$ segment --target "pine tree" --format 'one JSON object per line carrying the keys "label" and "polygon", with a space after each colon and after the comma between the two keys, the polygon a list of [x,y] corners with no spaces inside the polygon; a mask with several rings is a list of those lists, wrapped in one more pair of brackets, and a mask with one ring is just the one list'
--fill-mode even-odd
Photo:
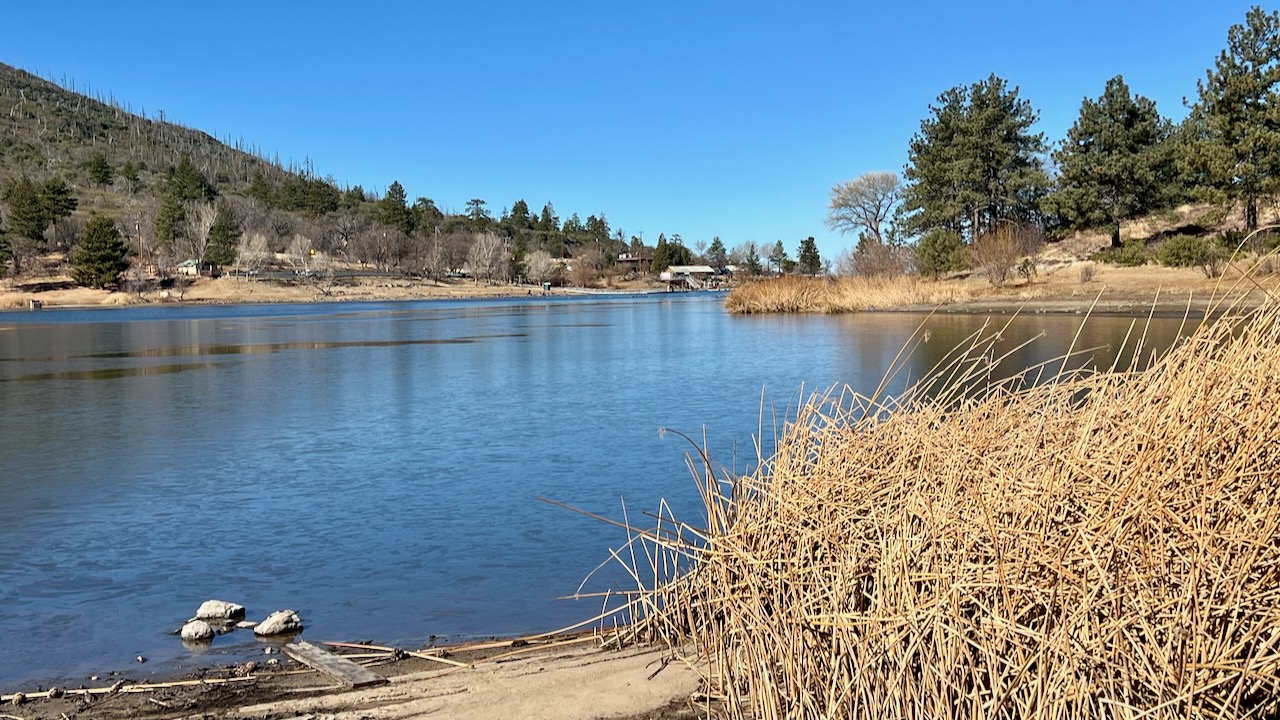
{"label": "pine tree", "polygon": [[820,273],[822,268],[821,258],[814,238],[811,236],[801,241],[797,254],[798,262],[798,268],[801,273],[809,275],[816,275]]}
{"label": "pine tree", "polygon": [[557,232],[559,228],[559,219],[555,212],[551,202],[547,202],[542,210],[538,221],[537,230],[544,232]]}
{"label": "pine tree", "polygon": [[664,234],[660,233],[659,238],[653,256],[651,264],[651,272],[657,274],[664,272],[673,264],[670,255],[668,242]]}
{"label": "pine tree", "polygon": [[384,197],[379,201],[377,211],[377,220],[381,224],[398,229],[407,234],[411,233],[413,228],[413,217],[407,205],[407,193],[401,184],[397,181],[393,181]]}
{"label": "pine tree", "polygon": [[723,269],[727,263],[727,251],[723,243],[717,235],[713,239],[707,251],[706,258],[709,264],[716,269]]}
{"label": "pine tree", "polygon": [[75,197],[70,187],[61,176],[54,176],[41,185],[38,190],[40,201],[43,207],[46,220],[56,225],[58,220],[71,215],[78,206],[78,201]]}
{"label": "pine tree", "polygon": [[1204,80],[1197,83],[1199,99],[1191,114],[1202,121],[1206,138],[1194,146],[1194,164],[1200,168],[1212,186],[1230,199],[1244,202],[1246,231],[1254,231],[1258,224],[1258,199],[1280,189],[1280,77],[1280,12],[1266,13],[1256,5],[1247,13],[1245,25],[1233,25],[1228,32],[1228,44]]}
{"label": "pine tree", "polygon": [[478,231],[484,230],[492,221],[492,217],[490,213],[486,208],[487,202],[479,198],[473,198],[467,201],[467,205],[468,209],[467,213],[471,220],[474,229]]}
{"label": "pine tree", "polygon": [[519,199],[512,206],[509,216],[509,221],[512,226],[518,229],[530,229],[533,224],[533,218],[531,217],[529,207],[524,199]]}
{"label": "pine tree", "polygon": [[192,162],[189,156],[184,155],[176,168],[170,168],[167,174],[167,191],[183,201],[211,201],[216,197],[217,193],[213,186],[199,169]]}
{"label": "pine tree", "polygon": [[234,264],[238,245],[241,234],[241,229],[230,207],[226,203],[219,201],[216,206],[215,217],[209,231],[208,240],[205,250],[203,261],[209,263],[220,266],[228,266]]}
{"label": "pine tree", "polygon": [[121,176],[126,180],[128,192],[132,195],[135,194],[141,187],[141,181],[138,167],[131,161],[126,161],[121,170]]}
{"label": "pine tree", "polygon": [[1131,94],[1121,75],[1108,80],[1104,93],[1098,100],[1084,99],[1078,119],[1068,132],[1066,140],[1053,156],[1059,167],[1058,189],[1045,198],[1045,209],[1058,214],[1067,227],[1082,228],[1106,225],[1111,230],[1111,246],[1120,247],[1120,222],[1146,215],[1164,203],[1173,184],[1171,156],[1166,142],[1171,134],[1171,124],[1161,117],[1152,100]]}
{"label": "pine tree", "polygon": [[171,252],[177,247],[185,232],[186,210],[182,200],[174,190],[170,189],[163,197],[154,221],[154,231],[157,247],[167,252]]}
{"label": "pine tree", "polygon": [[72,260],[72,277],[76,283],[90,287],[101,288],[116,285],[121,275],[128,266],[126,246],[113,220],[106,216],[94,214],[86,224],[80,242],[74,252]]}
{"label": "pine tree", "polygon": [[1029,132],[1038,116],[1028,101],[1018,98],[1018,88],[1008,89],[1006,81],[994,75],[969,87],[957,86],[943,93],[930,109],[934,116],[921,122],[921,130],[910,141],[903,204],[907,228],[918,235],[938,226],[976,237],[1004,220],[1032,221],[1038,217],[1038,203],[1049,183],[1039,156],[1046,148],[1043,135]]}
{"label": "pine tree", "polygon": [[102,153],[97,153],[90,159],[87,170],[90,178],[93,183],[104,189],[111,184],[114,178],[114,170],[106,158]]}
{"label": "pine tree", "polygon": [[8,206],[8,231],[7,254],[13,260],[14,275],[20,275],[25,261],[40,254],[46,247],[44,232],[50,221],[47,207],[40,195],[41,187],[36,185],[31,179],[24,175],[6,181],[0,189],[0,197]]}
{"label": "pine tree", "polygon": [[781,240],[778,240],[773,247],[768,259],[770,264],[776,271],[781,272],[784,264],[789,259]]}

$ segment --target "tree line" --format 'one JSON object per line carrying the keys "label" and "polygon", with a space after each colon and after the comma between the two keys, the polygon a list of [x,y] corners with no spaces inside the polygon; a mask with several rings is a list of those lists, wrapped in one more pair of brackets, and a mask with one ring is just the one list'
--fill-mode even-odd
{"label": "tree line", "polygon": [[1038,238],[1078,230],[1106,229],[1113,248],[1122,248],[1121,224],[1180,204],[1199,202],[1242,210],[1245,234],[1259,229],[1259,206],[1280,190],[1280,16],[1256,6],[1227,32],[1227,45],[1197,85],[1197,95],[1184,121],[1176,124],[1159,112],[1154,101],[1132,91],[1120,74],[1108,81],[1097,98],[1084,98],[1077,118],[1063,139],[1051,147],[1043,134],[1031,131],[1039,112],[1004,79],[996,75],[942,92],[910,142],[904,173],[874,172],[837,185],[831,191],[828,224],[835,229],[857,235],[857,247],[842,260],[849,271],[873,274],[913,269],[935,275],[965,264],[967,252],[1000,243],[1025,251]]}
{"label": "tree line", "polygon": [[[105,262],[103,271],[77,274],[111,284],[141,285],[174,277],[177,264],[192,260],[204,269],[233,266],[250,271],[282,266],[311,271],[349,262],[375,270],[419,273],[438,278],[460,271],[493,281],[516,279],[591,284],[604,276],[659,272],[671,265],[706,264],[752,274],[793,271],[817,274],[825,268],[811,236],[799,242],[792,260],[780,240],[771,245],[745,242],[729,249],[719,237],[689,243],[679,234],[660,233],[655,241],[611,225],[604,213],[561,217],[550,201],[535,209],[522,197],[495,213],[484,199],[472,198],[456,213],[423,196],[411,201],[398,180],[381,194],[316,176],[309,161],[287,167],[238,141],[233,148],[200,132],[171,123],[159,112],[149,119],[109,97],[80,95],[12,67],[0,65],[0,97],[10,112],[0,116],[0,274],[23,275],[44,272],[43,262],[73,264],[83,241],[105,237],[97,213],[114,221],[116,234],[105,246],[125,248],[124,267],[110,282],[100,280],[121,263]],[[102,256],[101,247],[83,258]]]}

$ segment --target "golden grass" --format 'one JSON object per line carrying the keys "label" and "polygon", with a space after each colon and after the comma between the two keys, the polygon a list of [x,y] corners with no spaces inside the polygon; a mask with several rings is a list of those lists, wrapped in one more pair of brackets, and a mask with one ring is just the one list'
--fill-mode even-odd
{"label": "golden grass", "polygon": [[1128,368],[1034,384],[1015,379],[979,392],[1000,356],[998,327],[974,337],[927,378],[898,399],[845,393],[814,397],[782,431],[777,452],[749,477],[719,478],[704,457],[694,465],[708,513],[702,529],[677,523],[665,509],[657,530],[633,532],[626,564],[635,569],[638,590],[626,596],[636,629],[694,647],[693,664],[704,669],[708,690],[733,718],[1275,718],[1280,709],[1280,302],[1269,300],[1247,313],[1205,324],[1141,373]]}
{"label": "golden grass", "polygon": [[726,299],[726,310],[736,313],[819,312],[836,313],[915,305],[933,306],[963,301],[974,297],[969,284],[924,280],[910,275],[889,278],[871,277],[809,278],[794,276],[782,276],[774,278],[752,282],[732,290]]}

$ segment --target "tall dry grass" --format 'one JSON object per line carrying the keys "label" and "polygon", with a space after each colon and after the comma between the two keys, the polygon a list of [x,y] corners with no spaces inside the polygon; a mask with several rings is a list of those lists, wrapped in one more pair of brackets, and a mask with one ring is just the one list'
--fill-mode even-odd
{"label": "tall dry grass", "polygon": [[633,531],[633,543],[615,556],[635,568],[637,590],[626,597],[635,629],[693,649],[690,661],[705,672],[708,691],[732,718],[1263,718],[1280,713],[1280,302],[1269,301],[1253,311],[1207,323],[1141,373],[1129,368],[1035,384],[1017,378],[976,393],[1000,358],[999,327],[973,338],[911,391],[895,399],[849,393],[814,397],[782,431],[777,452],[749,477],[718,477],[705,457],[694,464],[708,512],[700,528],[678,522],[664,512],[656,530]]}
{"label": "tall dry grass", "polygon": [[851,312],[871,309],[914,305],[934,306],[972,299],[971,293],[965,286],[955,283],[944,283],[905,275],[894,277],[867,277],[813,278],[785,276],[753,282],[734,289],[726,299],[726,310],[736,313],[815,312],[831,313]]}

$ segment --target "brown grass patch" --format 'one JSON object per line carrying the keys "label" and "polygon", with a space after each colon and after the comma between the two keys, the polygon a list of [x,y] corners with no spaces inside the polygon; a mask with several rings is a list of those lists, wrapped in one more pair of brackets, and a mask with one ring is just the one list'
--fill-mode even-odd
{"label": "brown grass patch", "polygon": [[1276,717],[1280,710],[1280,418],[1280,302],[1270,300],[1250,313],[1207,323],[1141,373],[1129,367],[1034,385],[1035,373],[985,388],[1001,353],[999,327],[975,336],[914,388],[897,399],[847,392],[812,398],[783,429],[777,452],[749,477],[719,478],[705,457],[694,465],[706,505],[707,526],[694,529],[665,515],[656,531],[633,531],[638,585],[628,610],[644,619],[638,626],[676,645],[692,641],[710,696],[721,700],[734,718],[1219,718]]}
{"label": "brown grass patch", "polygon": [[968,300],[973,297],[971,286],[967,283],[925,280],[911,276],[885,277],[848,277],[819,279],[793,276],[782,276],[750,283],[734,289],[726,299],[726,309],[735,313],[816,312],[831,313],[852,312],[872,309],[918,305],[935,306]]}

